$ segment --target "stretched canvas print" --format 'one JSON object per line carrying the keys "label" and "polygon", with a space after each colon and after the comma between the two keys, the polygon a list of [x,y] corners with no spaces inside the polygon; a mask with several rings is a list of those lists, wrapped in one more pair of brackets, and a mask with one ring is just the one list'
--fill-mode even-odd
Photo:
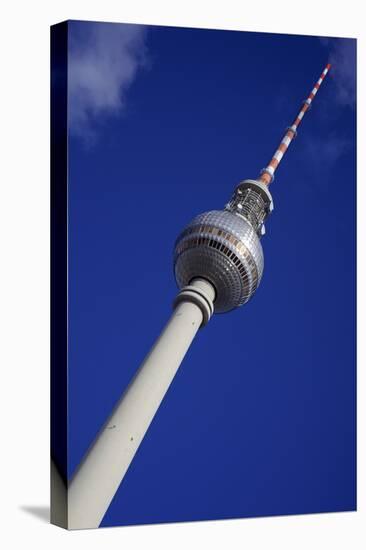
{"label": "stretched canvas print", "polygon": [[355,364],[356,160],[356,43],[354,39],[73,21],[67,21],[51,28],[51,326],[51,522],[68,529],[356,510]]}

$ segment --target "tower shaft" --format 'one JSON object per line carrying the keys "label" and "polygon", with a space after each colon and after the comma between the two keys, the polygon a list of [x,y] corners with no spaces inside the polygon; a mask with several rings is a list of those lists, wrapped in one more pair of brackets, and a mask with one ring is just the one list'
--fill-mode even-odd
{"label": "tower shaft", "polygon": [[303,105],[292,124],[287,130],[272,158],[267,166],[262,171],[262,172],[258,180],[268,185],[274,180],[274,174],[286,151],[297,133],[297,129],[299,126],[305,113],[310,109],[312,102],[331,66],[330,64],[327,64],[320,77],[307,98],[303,103]]}
{"label": "tower shaft", "polygon": [[68,529],[95,528],[99,526],[147,431],[184,357],[201,325],[208,321],[213,311],[214,289],[211,284],[202,279],[197,279],[179,293],[175,303],[175,309],[167,324],[94,442],[72,479],[68,491]]}

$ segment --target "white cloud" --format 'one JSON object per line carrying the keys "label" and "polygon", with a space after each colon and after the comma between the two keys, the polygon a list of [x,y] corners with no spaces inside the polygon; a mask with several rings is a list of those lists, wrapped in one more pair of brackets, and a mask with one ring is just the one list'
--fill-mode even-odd
{"label": "white cloud", "polygon": [[336,98],[339,104],[343,106],[355,107],[356,99],[356,40],[352,39],[338,38],[322,38],[321,41],[325,47],[329,50],[329,62],[333,65],[329,74],[334,81],[336,92]]}
{"label": "white cloud", "polygon": [[133,81],[139,68],[145,64],[146,56],[146,48],[145,44],[146,32],[145,27],[138,25],[96,23],[70,22],[69,38],[68,86],[69,90],[69,129],[71,134],[76,135],[89,142],[96,138],[96,126],[102,117],[120,114],[126,106],[126,93]]}

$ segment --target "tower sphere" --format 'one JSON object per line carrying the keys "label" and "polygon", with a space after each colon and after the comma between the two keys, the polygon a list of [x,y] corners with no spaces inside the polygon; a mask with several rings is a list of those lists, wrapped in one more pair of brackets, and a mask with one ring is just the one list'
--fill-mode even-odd
{"label": "tower sphere", "polygon": [[216,210],[197,215],[179,235],[175,245],[174,260],[174,267],[176,282],[180,288],[190,284],[193,279],[199,277],[206,279],[213,285],[216,291],[214,306],[216,312],[226,312],[244,304],[251,298],[259,284],[263,271],[264,260],[262,247],[257,233],[249,221],[243,217],[228,210]]}

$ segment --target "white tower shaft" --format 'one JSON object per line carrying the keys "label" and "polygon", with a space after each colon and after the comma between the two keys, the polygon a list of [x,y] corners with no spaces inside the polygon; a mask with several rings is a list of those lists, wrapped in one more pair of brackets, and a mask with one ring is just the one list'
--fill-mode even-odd
{"label": "white tower shaft", "polygon": [[68,490],[68,529],[94,528],[99,526],[131,462],[181,363],[200,326],[208,321],[213,311],[214,289],[212,285],[203,279],[196,279],[178,295],[174,312],[152,349],[144,361],[73,477]]}

